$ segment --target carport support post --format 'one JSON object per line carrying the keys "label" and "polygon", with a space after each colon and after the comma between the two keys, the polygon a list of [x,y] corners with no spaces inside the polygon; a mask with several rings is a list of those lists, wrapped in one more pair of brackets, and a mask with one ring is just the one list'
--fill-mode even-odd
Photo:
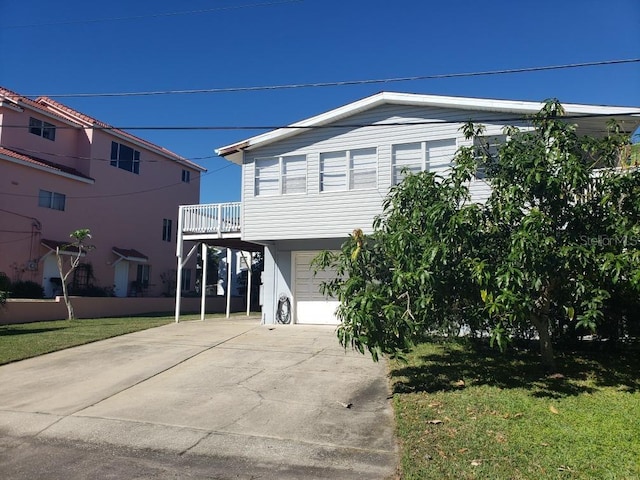
{"label": "carport support post", "polygon": [[231,288],[232,273],[231,271],[232,267],[231,262],[232,264],[232,252],[230,248],[227,248],[226,258],[227,264],[227,274],[226,297],[226,318],[230,318]]}
{"label": "carport support post", "polygon": [[252,268],[253,252],[249,252],[249,261],[247,262],[248,266],[247,285],[247,305],[246,312],[247,316],[250,316],[251,300],[251,296],[252,274]]}
{"label": "carport support post", "polygon": [[179,206],[178,225],[178,231],[176,251],[177,261],[176,295],[175,308],[175,322],[178,323],[179,321],[181,306],[181,294],[182,274],[182,270],[183,262],[182,264],[183,246],[183,206]]}
{"label": "carport support post", "polygon": [[208,257],[208,249],[207,244],[203,242],[202,247],[201,253],[202,259],[201,282],[200,288],[201,288],[201,313],[200,317],[201,321],[205,321],[206,303],[206,289],[207,279]]}

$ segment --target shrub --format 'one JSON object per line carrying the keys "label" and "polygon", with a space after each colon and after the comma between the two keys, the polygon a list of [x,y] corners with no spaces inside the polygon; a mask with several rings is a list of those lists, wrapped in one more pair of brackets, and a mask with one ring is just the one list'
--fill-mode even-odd
{"label": "shrub", "polygon": [[11,284],[10,291],[10,297],[13,298],[42,299],[44,295],[44,291],[43,287],[39,284],[35,282],[31,281],[16,281]]}

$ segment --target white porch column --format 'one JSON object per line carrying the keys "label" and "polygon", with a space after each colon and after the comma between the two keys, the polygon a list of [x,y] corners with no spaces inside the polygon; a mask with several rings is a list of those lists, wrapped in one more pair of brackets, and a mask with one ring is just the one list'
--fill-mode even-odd
{"label": "white porch column", "polygon": [[208,249],[207,244],[203,242],[201,251],[202,259],[201,294],[201,313],[200,317],[201,321],[205,321],[206,303],[206,290],[208,261]]}
{"label": "white porch column", "polygon": [[182,268],[183,264],[182,260],[183,250],[183,206],[179,206],[177,233],[177,244],[176,248],[177,264],[176,292],[175,311],[175,322],[178,323],[179,321],[181,305],[181,294],[182,272]]}
{"label": "white porch column", "polygon": [[226,318],[230,317],[231,290],[232,272],[232,250],[229,248],[227,248],[226,261],[227,259],[227,272],[226,297]]}
{"label": "white porch column", "polygon": [[246,316],[250,316],[251,302],[251,298],[252,276],[252,266],[253,252],[249,252],[249,259],[247,263],[248,264],[247,287],[247,301]]}

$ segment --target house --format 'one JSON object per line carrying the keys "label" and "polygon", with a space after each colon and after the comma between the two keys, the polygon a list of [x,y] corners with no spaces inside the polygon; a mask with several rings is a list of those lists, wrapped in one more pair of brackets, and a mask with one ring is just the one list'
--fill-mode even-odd
{"label": "house", "polygon": [[[173,294],[178,205],[199,202],[200,176],[206,169],[159,146],[83,114],[47,97],[32,99],[0,87],[0,261],[0,268],[12,281],[27,280],[42,284],[46,298],[60,293],[61,282],[56,263],[55,248],[69,242],[70,231],[89,227],[95,248],[82,259],[82,264],[68,281],[74,293],[98,289],[121,296]],[[193,288],[195,277],[195,260],[185,270],[182,287],[187,290]]]}
{"label": "house", "polygon": [[[504,141],[502,127],[508,124],[530,129],[526,116],[539,112],[542,103],[383,92],[290,125],[217,149],[217,153],[242,167],[241,213],[236,230],[226,230],[222,235],[236,234],[242,241],[264,245],[264,271],[262,275],[263,319],[266,323],[283,322],[325,324],[338,323],[334,314],[337,303],[319,293],[319,283],[332,275],[329,271],[314,275],[309,264],[319,250],[337,250],[355,227],[371,233],[373,218],[382,212],[382,203],[390,188],[402,179],[404,167],[415,172],[426,169],[446,174],[457,149],[474,141],[465,139],[459,127],[470,120],[484,124],[489,145]],[[614,117],[632,131],[640,124],[639,108],[565,104],[569,120],[576,123],[580,134],[602,134],[608,121]],[[488,196],[490,189],[486,179],[477,178],[470,186],[473,196],[480,201]],[[185,219],[194,222],[203,206],[185,206]]]}

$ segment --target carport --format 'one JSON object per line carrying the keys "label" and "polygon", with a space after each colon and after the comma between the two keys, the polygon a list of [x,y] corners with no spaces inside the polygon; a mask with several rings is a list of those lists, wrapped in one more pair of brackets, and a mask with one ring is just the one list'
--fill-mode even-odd
{"label": "carport", "polygon": [[[264,251],[264,246],[242,240],[240,231],[241,215],[240,203],[223,203],[221,204],[186,205],[179,207],[177,249],[176,248],[177,265],[175,316],[175,322],[179,323],[182,293],[181,289],[183,268],[200,246],[203,261],[202,270],[202,278],[206,279],[208,274],[207,247],[213,246],[227,249],[227,286],[225,290],[226,300],[226,318],[230,317],[231,293],[231,261],[232,251],[240,251],[248,268],[246,314],[250,316],[252,273],[252,266],[255,253]],[[201,297],[200,318],[204,321],[206,309],[206,285],[201,285]],[[185,242],[196,242],[184,256]]]}

